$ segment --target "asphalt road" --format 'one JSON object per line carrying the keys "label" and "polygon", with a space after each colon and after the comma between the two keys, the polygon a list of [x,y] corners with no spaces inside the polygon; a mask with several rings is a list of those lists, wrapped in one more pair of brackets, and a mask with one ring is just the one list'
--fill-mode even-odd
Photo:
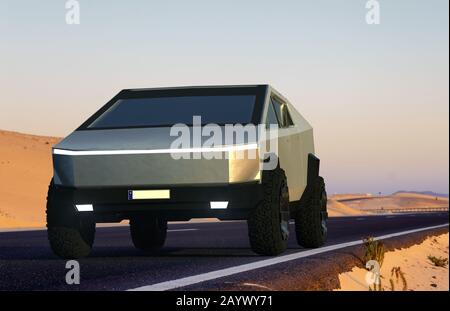
{"label": "asphalt road", "polygon": [[[90,257],[79,261],[81,270],[81,281],[79,285],[67,285],[65,279],[67,271],[66,262],[53,255],[47,241],[46,231],[0,232],[0,290],[128,290],[150,285],[169,283],[169,290],[175,281],[186,277],[185,282],[198,282],[198,275],[213,278],[215,283],[225,283],[236,274],[234,268],[247,264],[246,269],[251,271],[252,275],[263,278],[270,268],[286,264],[302,265],[301,256],[315,256],[314,251],[299,247],[296,243],[292,224],[288,251],[281,257],[284,262],[272,264],[273,257],[264,257],[254,254],[249,248],[246,223],[239,221],[235,222],[191,223],[170,224],[167,241],[163,252],[157,256],[150,256],[133,249],[128,227],[120,227],[98,228],[93,251]],[[447,224],[449,219],[448,213],[424,213],[416,214],[381,216],[342,217],[329,219],[329,236],[326,247],[359,240],[367,236],[381,236],[415,229]],[[260,263],[269,267],[254,269]],[[202,289],[208,288],[208,281],[202,283]],[[219,277],[224,270],[228,275]],[[237,274],[250,273],[245,271]]]}

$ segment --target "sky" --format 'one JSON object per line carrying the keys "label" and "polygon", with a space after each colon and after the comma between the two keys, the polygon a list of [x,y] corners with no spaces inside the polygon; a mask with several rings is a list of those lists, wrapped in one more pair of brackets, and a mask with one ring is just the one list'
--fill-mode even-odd
{"label": "sky", "polygon": [[65,0],[28,1],[20,0],[0,0],[0,83],[2,93],[0,103],[0,129],[55,136],[66,136],[123,88],[196,85],[269,83],[287,97],[314,127],[316,151],[321,160],[321,173],[326,179],[329,193],[372,192],[390,193],[401,189],[449,193],[449,4],[448,0],[380,0],[380,25],[366,24],[366,0],[256,1],[142,1],[80,0],[80,25],[67,25]]}

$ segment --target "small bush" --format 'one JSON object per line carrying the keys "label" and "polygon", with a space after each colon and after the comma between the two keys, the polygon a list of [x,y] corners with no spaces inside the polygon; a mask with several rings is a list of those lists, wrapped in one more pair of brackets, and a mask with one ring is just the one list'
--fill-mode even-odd
{"label": "small bush", "polygon": [[402,272],[400,267],[393,267],[391,271],[391,277],[390,282],[391,286],[391,290],[394,291],[395,289],[394,281],[391,278],[395,276],[396,283],[399,283],[399,280],[401,280],[403,286],[402,290],[406,292],[408,288],[407,283],[404,272],[403,271]]}
{"label": "small bush", "polygon": [[380,267],[382,266],[384,259],[385,250],[384,245],[383,243],[376,241],[375,241],[373,237],[368,237],[364,239],[365,252],[363,260],[366,263],[371,260],[375,260],[379,263]]}
{"label": "small bush", "polygon": [[448,265],[449,261],[448,258],[437,257],[429,255],[428,258],[435,266],[440,267],[444,267],[444,268]]}

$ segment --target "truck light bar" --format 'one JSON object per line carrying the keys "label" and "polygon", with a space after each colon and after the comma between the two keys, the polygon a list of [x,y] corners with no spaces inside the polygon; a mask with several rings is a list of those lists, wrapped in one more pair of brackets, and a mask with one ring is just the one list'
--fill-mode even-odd
{"label": "truck light bar", "polygon": [[163,149],[141,150],[101,150],[81,151],[58,149],[53,149],[53,154],[58,155],[84,156],[89,155],[124,155],[147,154],[152,154],[175,153],[194,153],[217,152],[225,152],[247,150],[253,150],[258,148],[258,146],[255,142],[254,144],[237,145],[214,147],[186,148],[172,149]]}

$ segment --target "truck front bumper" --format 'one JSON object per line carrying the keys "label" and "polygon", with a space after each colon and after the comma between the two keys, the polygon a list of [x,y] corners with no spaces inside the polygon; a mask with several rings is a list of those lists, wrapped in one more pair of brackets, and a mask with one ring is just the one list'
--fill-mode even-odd
{"label": "truck front bumper", "polygon": [[[258,182],[249,182],[235,184],[182,186],[168,187],[106,187],[76,188],[56,186],[56,194],[60,200],[66,202],[60,207],[69,206],[76,209],[80,206],[91,206],[97,222],[115,222],[130,218],[143,213],[154,214],[169,220],[187,220],[194,218],[214,217],[224,220],[247,219],[248,214],[263,198],[262,185]],[[163,199],[133,199],[129,191],[137,191],[155,190],[162,190],[170,193],[170,197]],[[214,203],[220,202],[220,208],[215,208]]]}

